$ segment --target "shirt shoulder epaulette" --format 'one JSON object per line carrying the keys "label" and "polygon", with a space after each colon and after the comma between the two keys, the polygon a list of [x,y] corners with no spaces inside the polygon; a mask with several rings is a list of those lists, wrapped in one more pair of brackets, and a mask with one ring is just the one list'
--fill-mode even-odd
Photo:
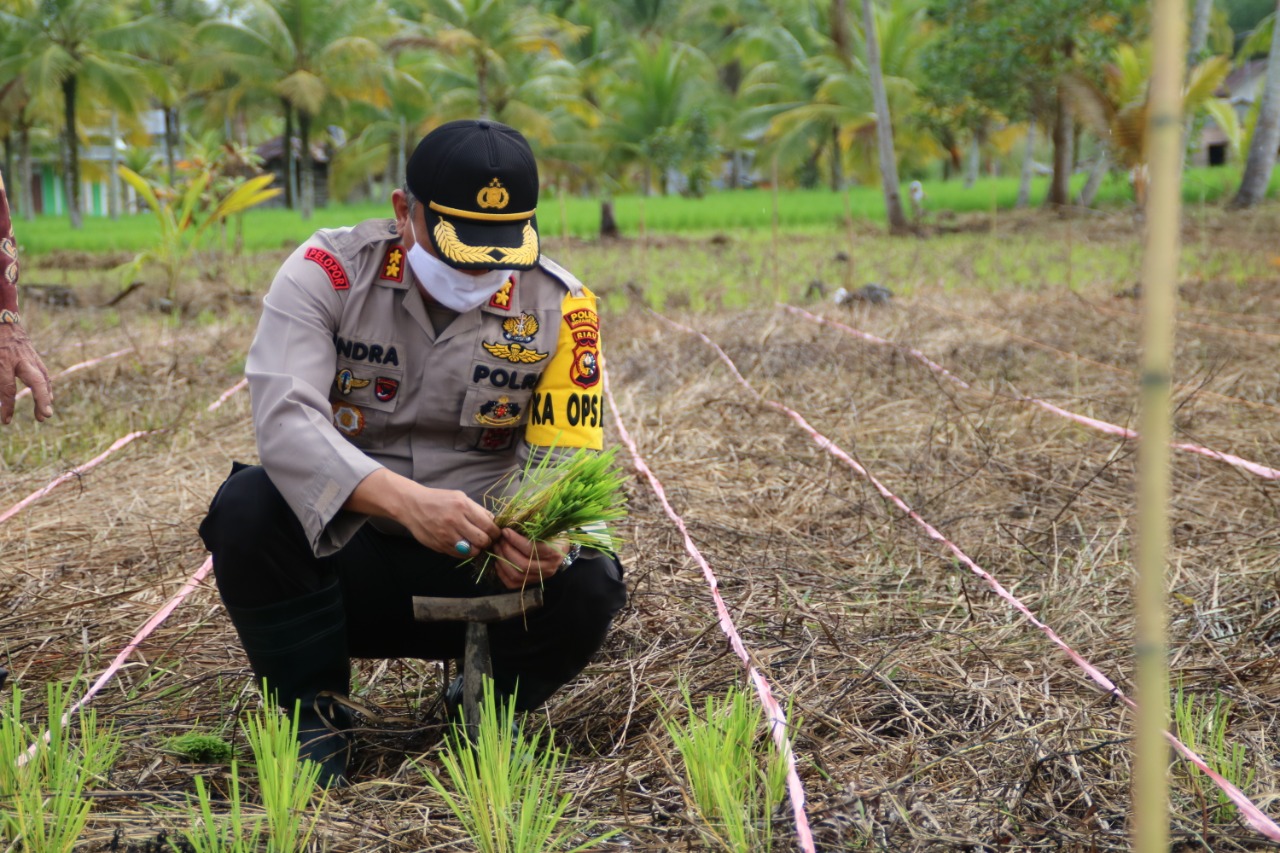
{"label": "shirt shoulder epaulette", "polygon": [[544,254],[539,258],[538,265],[542,271],[565,286],[569,290],[571,297],[582,297],[586,291],[585,286],[572,274]]}

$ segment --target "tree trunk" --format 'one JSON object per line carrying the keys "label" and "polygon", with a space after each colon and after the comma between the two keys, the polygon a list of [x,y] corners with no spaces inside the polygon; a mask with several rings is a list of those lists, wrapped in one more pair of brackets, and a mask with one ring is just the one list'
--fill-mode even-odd
{"label": "tree trunk", "polygon": [[177,125],[178,119],[176,111],[167,106],[162,109],[164,120],[164,134],[165,154],[167,173],[167,179],[170,186],[174,186],[177,180],[176,171],[178,129]]}
{"label": "tree trunk", "polygon": [[888,220],[891,232],[898,233],[909,230],[909,225],[903,210],[900,194],[892,125],[880,61],[880,53],[871,0],[862,0],[864,28],[867,52],[867,61],[876,116],[879,162]]}
{"label": "tree trunk", "polygon": [[1034,157],[1035,120],[1031,117],[1028,121],[1024,156],[1022,166],[1016,208],[1026,208],[1029,204],[1031,185],[1033,175]]}
{"label": "tree trunk", "polygon": [[[1280,141],[1280,24],[1274,27],[1270,50],[1261,106],[1240,189],[1228,207],[1238,209],[1251,207],[1264,198],[1270,179]],[[1280,17],[1280,1],[1277,5],[1277,17]]]}
{"label": "tree trunk", "polygon": [[311,116],[304,110],[299,110],[298,117],[301,152],[300,182],[301,188],[301,216],[304,221],[311,218],[314,207],[314,177],[313,164],[310,144]]}
{"label": "tree trunk", "polygon": [[110,153],[108,183],[109,187],[108,206],[109,217],[114,220],[119,218],[121,205],[121,183],[118,171],[119,161],[119,149],[117,145],[119,130],[118,113],[112,109],[110,124]]}
{"label": "tree trunk", "polygon": [[18,167],[19,181],[18,197],[21,205],[23,219],[29,221],[35,217],[35,208],[33,192],[33,184],[32,165],[30,149],[30,128],[24,125],[20,128],[19,135]]}
{"label": "tree trunk", "polygon": [[847,0],[832,0],[830,8],[830,27],[837,57],[847,69],[853,66],[853,39],[849,22],[849,14]]}
{"label": "tree trunk", "polygon": [[408,134],[406,117],[401,116],[399,120],[398,155],[396,162],[396,186],[403,187],[406,181],[406,173],[408,154]]}
{"label": "tree trunk", "polygon": [[1074,159],[1073,145],[1074,137],[1072,117],[1066,101],[1066,97],[1060,87],[1057,100],[1057,112],[1053,136],[1054,154],[1053,174],[1049,192],[1046,202],[1046,206],[1066,206],[1070,200],[1070,180]]}
{"label": "tree trunk", "polygon": [[969,156],[963,185],[966,189],[970,188],[975,184],[979,174],[981,161],[981,148],[982,140],[980,130],[974,130],[970,141]]}
{"label": "tree trunk", "polygon": [[71,74],[62,83],[64,103],[64,184],[70,223],[73,229],[79,230],[83,225],[80,201],[80,177],[76,115],[77,77]]}
{"label": "tree trunk", "polygon": [[1211,14],[1214,0],[1196,0],[1192,15],[1189,39],[1189,47],[1187,59],[1187,70],[1189,71],[1199,62],[1207,44]]}
{"label": "tree trunk", "polygon": [[488,76],[487,59],[484,54],[483,46],[477,49],[476,61],[477,73],[477,104],[479,116],[483,118],[488,118],[489,107],[487,89],[487,80]]}
{"label": "tree trunk", "polygon": [[[15,160],[13,135],[10,130],[6,130],[4,137],[4,163],[2,171],[4,176],[7,176],[9,185],[13,185],[16,183],[14,167]],[[11,201],[10,205],[11,213],[15,206],[15,202]]]}
{"label": "tree trunk", "polygon": [[293,111],[290,103],[282,98],[282,104],[285,122],[282,149],[282,164],[284,184],[285,207],[291,210],[296,208],[295,189],[294,179],[295,173],[292,144],[293,134]]}
{"label": "tree trunk", "polygon": [[1082,207],[1091,208],[1093,204],[1102,181],[1110,167],[1109,153],[1105,146],[1100,146],[1098,157],[1082,190],[1078,199],[1078,204]]}
{"label": "tree trunk", "polygon": [[605,239],[619,238],[620,234],[614,214],[613,201],[609,199],[601,201],[600,238]]}
{"label": "tree trunk", "polygon": [[840,192],[844,185],[844,181],[842,157],[842,151],[839,138],[840,132],[839,125],[832,127],[831,178],[831,188],[833,192]]}

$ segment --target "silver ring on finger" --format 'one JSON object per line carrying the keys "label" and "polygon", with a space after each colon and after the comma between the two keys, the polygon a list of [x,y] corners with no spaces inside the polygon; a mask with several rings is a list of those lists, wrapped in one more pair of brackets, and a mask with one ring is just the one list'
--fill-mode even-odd
{"label": "silver ring on finger", "polygon": [[468,540],[464,539],[459,539],[454,545],[454,550],[460,555],[465,557],[471,554],[473,545]]}

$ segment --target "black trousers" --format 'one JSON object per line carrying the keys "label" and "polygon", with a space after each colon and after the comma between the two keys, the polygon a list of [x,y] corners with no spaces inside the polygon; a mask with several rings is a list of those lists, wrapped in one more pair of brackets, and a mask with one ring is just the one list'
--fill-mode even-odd
{"label": "black trousers", "polygon": [[[462,623],[419,623],[413,618],[412,596],[468,597],[502,591],[474,581],[475,567],[424,547],[411,537],[383,533],[367,523],[340,552],[318,559],[313,553],[300,523],[262,467],[236,464],[216,495],[199,532],[212,555],[216,584],[234,624],[238,613],[285,613],[289,602],[306,602],[316,592],[339,583],[349,657],[446,659],[462,657],[465,627]],[[504,694],[516,693],[519,710],[532,710],[579,673],[602,644],[613,616],[625,605],[626,595],[621,564],[607,555],[583,556],[569,568],[544,581],[544,605],[541,609],[489,626],[495,685]],[[249,638],[239,624],[242,642]]]}

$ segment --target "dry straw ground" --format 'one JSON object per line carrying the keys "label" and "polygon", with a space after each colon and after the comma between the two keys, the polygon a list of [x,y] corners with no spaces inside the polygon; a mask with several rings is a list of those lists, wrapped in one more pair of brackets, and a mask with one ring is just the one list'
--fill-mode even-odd
{"label": "dry straw ground", "polygon": [[[643,299],[719,341],[757,390],[798,410],[1010,588],[1069,643],[1131,692],[1133,447],[1014,400],[1026,393],[1114,423],[1134,423],[1139,302],[1115,296],[1137,280],[1138,232],[1129,218],[1066,222],[1035,217],[993,223],[997,232],[891,241],[857,234],[854,281],[877,280],[899,294],[889,305],[814,310],[928,353],[976,386],[960,391],[893,349],[870,346],[772,307],[775,294],[801,303],[810,280],[844,284],[846,233],[786,235],[775,259],[768,235],[558,246],[558,252],[604,296],[609,369],[622,417],[715,569],[742,637],[778,695],[794,701],[796,750],[820,850],[1127,849],[1131,715],[1091,686],[1063,655],[871,489],[777,413],[752,402],[704,344],[665,325],[640,306]],[[53,369],[132,343],[137,353],[68,377],[57,386],[59,419],[37,429],[28,413],[2,433],[1,510],[134,428],[165,428],[0,527],[0,659],[35,699],[44,680],[96,674],[205,558],[195,527],[231,460],[255,458],[245,393],[210,415],[204,407],[235,381],[253,328],[263,276],[239,299],[215,281],[189,285],[192,317],[178,327],[135,295],[111,312],[94,309],[110,276],[83,271],[80,308],[27,305],[33,330]],[[624,830],[611,850],[702,849],[659,714],[686,682],[694,694],[719,693],[744,678],[717,625],[705,583],[645,484],[634,483],[624,556],[631,599],[597,661],[541,713],[569,754],[569,783],[581,815]],[[1169,575],[1173,677],[1202,702],[1229,697],[1228,740],[1247,747],[1251,796],[1276,815],[1278,730],[1277,486],[1210,460],[1179,453],[1174,459],[1173,538]],[[212,587],[203,586],[152,636],[93,704],[126,736],[124,755],[96,799],[84,850],[143,849],[174,829],[197,773],[224,787],[227,768],[186,764],[163,749],[168,737],[195,728],[224,733],[244,749],[231,721],[254,698],[244,657]],[[1178,359],[1177,433],[1184,439],[1276,465],[1280,300],[1270,256],[1275,215],[1239,220],[1201,211],[1189,218],[1181,313]],[[366,707],[352,787],[330,797],[320,835],[330,850],[469,850],[469,844],[410,762],[431,761],[441,742],[438,665],[408,660],[360,664],[355,695]],[[1177,764],[1172,771],[1174,836],[1185,848],[1258,849],[1266,845],[1239,821],[1214,822],[1214,795]],[[786,809],[777,816],[784,849],[792,838]],[[57,275],[49,263],[28,275]]]}

